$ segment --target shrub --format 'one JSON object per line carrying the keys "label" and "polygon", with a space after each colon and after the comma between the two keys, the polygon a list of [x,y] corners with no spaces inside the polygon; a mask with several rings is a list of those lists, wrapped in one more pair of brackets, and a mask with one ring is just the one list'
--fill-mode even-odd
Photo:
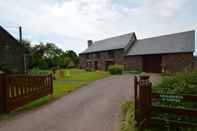
{"label": "shrub", "polygon": [[[197,93],[197,70],[194,70],[188,69],[181,72],[176,73],[172,73],[169,75],[167,74],[163,75],[161,82],[161,83],[153,87],[153,90],[158,91],[165,94],[174,94],[178,95],[183,94],[196,95]],[[164,101],[160,100],[155,101],[154,99],[153,104],[153,105],[162,106],[172,107],[181,108],[185,108],[196,109],[197,105],[196,103],[183,101],[178,102],[170,101]],[[196,118],[195,117],[178,115],[173,113],[158,113],[153,115],[155,116],[153,117],[158,117],[161,119],[172,120],[187,121],[189,124],[190,122],[192,123],[196,122]],[[185,129],[183,130],[190,131],[195,131],[197,130],[196,128],[194,129]],[[171,128],[168,129],[172,130]],[[156,129],[159,130],[161,129]]]}
{"label": "shrub", "polygon": [[165,76],[162,78],[161,83],[156,86],[154,86],[154,89],[159,90],[161,91],[159,92],[167,93],[190,94],[197,94],[197,71],[195,70],[185,70],[185,71],[172,74],[169,76]]}
{"label": "shrub", "polygon": [[108,69],[109,72],[111,72],[109,73],[113,75],[118,74],[122,74],[123,70],[123,66],[122,65],[118,65],[116,64],[114,65],[110,65]]}
{"label": "shrub", "polygon": [[34,68],[30,70],[29,74],[34,75],[49,75],[51,72],[48,70],[42,70],[38,68]]}

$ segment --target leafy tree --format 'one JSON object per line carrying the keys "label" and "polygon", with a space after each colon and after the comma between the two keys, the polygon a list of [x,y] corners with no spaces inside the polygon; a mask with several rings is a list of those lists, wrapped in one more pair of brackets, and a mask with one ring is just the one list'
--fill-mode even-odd
{"label": "leafy tree", "polygon": [[32,51],[31,42],[28,40],[23,40],[22,42],[22,46],[24,46],[25,52],[27,54],[31,52]]}
{"label": "leafy tree", "polygon": [[26,40],[23,42],[25,49],[26,54],[28,54],[29,68],[34,68],[47,69],[51,68],[55,66],[60,66],[58,67],[64,68],[72,66],[73,67],[77,65],[78,63],[78,58],[77,54],[73,51],[72,50],[64,51],[56,46],[54,43],[45,43],[47,44],[41,43],[37,45],[32,46],[30,42]]}
{"label": "leafy tree", "polygon": [[79,59],[77,55],[74,51],[70,50],[69,50],[67,51],[66,52],[67,55],[70,59],[71,57],[71,60],[75,63],[73,64],[78,65]]}

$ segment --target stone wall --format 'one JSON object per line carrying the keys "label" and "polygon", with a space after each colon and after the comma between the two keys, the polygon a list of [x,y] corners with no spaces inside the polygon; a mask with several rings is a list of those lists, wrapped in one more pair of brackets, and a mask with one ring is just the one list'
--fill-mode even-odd
{"label": "stone wall", "polygon": [[168,54],[162,55],[162,68],[163,66],[165,70],[170,72],[174,72],[181,71],[187,67],[192,65],[193,61],[193,53],[177,53],[175,54]]}
{"label": "stone wall", "polygon": [[[93,63],[92,64],[92,69],[94,69],[94,62],[97,61],[98,61],[99,65],[99,70],[105,70],[106,68],[106,61],[114,61],[114,63],[124,65],[126,71],[127,70],[143,70],[143,56],[123,56],[124,53],[123,50],[115,50],[114,53],[114,57],[113,59],[109,59],[108,56],[108,51],[100,52],[100,58],[98,59],[95,58],[95,53],[91,53],[90,55],[90,59],[88,61],[86,58],[86,54],[80,55],[80,67],[85,69],[86,67],[87,69],[87,62]],[[164,71],[174,72],[181,71],[187,67],[190,66],[197,68],[197,59],[194,59],[193,57],[193,53],[176,53],[172,54],[161,54],[161,65],[163,69],[163,71],[166,70]],[[153,62],[154,64],[154,59]]]}
{"label": "stone wall", "polygon": [[[197,67],[197,60],[196,62],[192,62],[194,61],[193,57],[193,53],[176,53],[172,54],[161,54],[161,65],[163,69],[163,71],[175,72],[184,70],[187,67],[192,66]],[[126,56],[125,59],[125,69],[128,70],[143,70],[143,56]],[[152,62],[154,63],[154,59]]]}
{"label": "stone wall", "polygon": [[84,54],[80,54],[79,57],[79,65],[80,69],[85,69],[86,67],[86,55]]}
{"label": "stone wall", "polygon": [[[90,64],[92,69],[95,69],[95,61],[99,62],[98,63],[98,69],[101,70],[106,70],[106,62],[108,61],[112,61],[116,64],[124,65],[124,50],[122,49],[118,50],[112,50],[114,55],[113,59],[112,57],[109,57],[108,52],[110,51],[105,51],[99,52],[100,56],[100,58],[96,58],[96,53],[82,54],[80,54],[79,59],[80,64],[80,68],[84,69],[88,68],[87,65],[87,63],[92,63]],[[89,55],[89,59],[87,59],[87,55]]]}
{"label": "stone wall", "polygon": [[126,56],[125,59],[125,70],[142,70],[143,67],[142,62],[142,56]]}

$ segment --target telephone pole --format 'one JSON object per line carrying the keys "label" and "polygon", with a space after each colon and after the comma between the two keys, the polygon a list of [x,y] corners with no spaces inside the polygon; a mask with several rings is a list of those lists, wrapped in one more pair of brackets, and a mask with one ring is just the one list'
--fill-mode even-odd
{"label": "telephone pole", "polygon": [[21,45],[22,43],[22,28],[23,27],[19,26],[19,38]]}

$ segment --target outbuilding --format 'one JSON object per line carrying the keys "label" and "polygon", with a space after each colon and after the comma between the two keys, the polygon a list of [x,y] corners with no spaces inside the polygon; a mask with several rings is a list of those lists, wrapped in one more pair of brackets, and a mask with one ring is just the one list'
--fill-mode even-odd
{"label": "outbuilding", "polygon": [[4,71],[6,73],[17,74],[15,73],[22,74],[25,72],[24,61],[24,48],[20,42],[15,38],[6,30],[1,26],[0,27],[0,70]]}
{"label": "outbuilding", "polygon": [[[125,57],[126,67],[126,69],[135,69],[142,70],[145,72],[157,72],[159,73],[163,71],[171,71],[169,72],[179,71],[192,64],[193,60],[194,44],[195,39],[194,41],[195,36],[194,31],[187,31],[189,32],[184,32],[173,34],[156,37],[139,40],[136,41]],[[130,62],[133,61],[135,62]]]}
{"label": "outbuilding", "polygon": [[[188,67],[193,65],[194,59],[193,57],[195,41],[195,31],[185,31],[187,32],[182,32],[143,39],[138,40],[135,34],[136,33],[132,33],[115,37],[110,38],[103,40],[97,41],[91,44],[85,51],[80,54],[80,67],[86,69],[87,65],[94,69],[94,65],[96,60],[97,69],[105,70],[106,68],[98,68],[98,66],[105,67],[109,64],[119,64],[124,65],[125,70],[140,70],[144,72],[148,72],[159,73],[167,71],[170,72],[175,72],[180,71]],[[99,57],[95,57],[99,55]]]}

